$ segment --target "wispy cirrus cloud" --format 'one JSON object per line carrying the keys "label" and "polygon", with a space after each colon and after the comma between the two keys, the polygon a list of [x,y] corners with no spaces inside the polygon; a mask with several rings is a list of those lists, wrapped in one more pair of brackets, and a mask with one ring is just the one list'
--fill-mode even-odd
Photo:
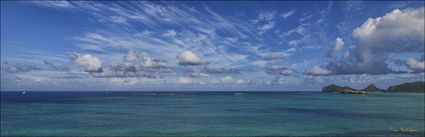
{"label": "wispy cirrus cloud", "polygon": [[[84,84],[86,89],[95,89],[101,85],[111,85],[122,88],[129,87],[148,87],[152,85],[161,85],[173,87],[190,87],[190,85],[219,87],[232,86],[268,86],[308,85],[312,87],[331,82],[333,78],[352,84],[364,84],[371,81],[366,80],[370,74],[379,75],[395,74],[390,78],[399,78],[399,72],[411,72],[401,79],[415,79],[413,75],[422,75],[423,60],[417,57],[419,53],[401,55],[399,51],[412,53],[416,50],[423,50],[423,35],[419,30],[423,14],[419,14],[420,8],[402,8],[398,11],[387,13],[389,9],[393,10],[394,4],[382,4],[385,8],[377,8],[376,12],[363,13],[368,6],[361,2],[320,2],[316,5],[307,3],[295,6],[277,2],[273,5],[255,6],[243,3],[238,5],[250,7],[246,9],[222,2],[223,7],[213,3],[152,1],[120,1],[116,2],[102,1],[38,1],[26,3],[35,11],[48,9],[62,16],[44,15],[52,20],[50,26],[55,27],[56,21],[68,25],[71,31],[65,30],[51,35],[61,35],[63,41],[57,41],[51,38],[42,44],[36,42],[12,43],[2,39],[2,62],[11,62],[2,66],[2,81],[13,81],[31,85],[37,85],[50,82],[60,85],[68,82]],[[79,17],[60,20],[61,16]],[[388,64],[388,60],[399,60],[398,63]],[[51,31],[39,32],[40,36]],[[31,39],[40,38],[33,35]],[[30,38],[25,35],[20,35],[24,38]],[[42,16],[43,11],[36,14]],[[371,68],[377,68],[375,73]],[[401,7],[412,6],[407,4]],[[398,38],[402,40],[394,42]],[[417,43],[405,43],[408,41]],[[366,59],[371,56],[375,58]]]}
{"label": "wispy cirrus cloud", "polygon": [[285,12],[283,12],[280,16],[284,18],[287,18],[294,14],[296,11],[297,10],[293,9],[292,10]]}

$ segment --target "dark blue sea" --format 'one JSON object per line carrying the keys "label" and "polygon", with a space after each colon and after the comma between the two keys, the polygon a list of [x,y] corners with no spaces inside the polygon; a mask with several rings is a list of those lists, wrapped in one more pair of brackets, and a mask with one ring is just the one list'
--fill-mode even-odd
{"label": "dark blue sea", "polygon": [[19,92],[1,92],[1,136],[363,136],[367,135],[398,136],[424,136],[424,93],[375,93],[363,95],[357,95],[315,92],[168,92],[58,92],[51,92],[27,92],[23,94]]}

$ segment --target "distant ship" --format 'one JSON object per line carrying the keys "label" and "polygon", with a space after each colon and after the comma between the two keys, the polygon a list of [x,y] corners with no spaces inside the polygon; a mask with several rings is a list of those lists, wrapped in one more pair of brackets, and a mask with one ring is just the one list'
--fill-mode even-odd
{"label": "distant ship", "polygon": [[22,95],[25,95],[26,93],[26,91],[21,92]]}

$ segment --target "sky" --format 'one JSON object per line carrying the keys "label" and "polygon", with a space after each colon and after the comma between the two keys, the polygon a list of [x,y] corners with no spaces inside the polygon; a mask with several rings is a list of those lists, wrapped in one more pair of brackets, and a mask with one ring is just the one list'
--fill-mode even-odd
{"label": "sky", "polygon": [[187,91],[320,91],[324,85],[335,84],[363,88],[372,83],[384,89],[391,85],[407,82],[424,80],[424,1],[418,1],[231,1],[5,1],[1,1],[1,91]]}

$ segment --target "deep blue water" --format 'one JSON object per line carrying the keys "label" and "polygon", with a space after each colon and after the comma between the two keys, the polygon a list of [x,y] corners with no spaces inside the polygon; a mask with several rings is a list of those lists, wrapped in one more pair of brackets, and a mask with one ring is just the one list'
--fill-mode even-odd
{"label": "deep blue water", "polygon": [[132,135],[141,136],[299,136],[324,136],[335,135],[339,136],[356,135],[360,136],[369,135],[423,136],[424,130],[424,93],[376,93],[364,95],[356,95],[314,92],[245,92],[238,94],[231,92],[27,92],[24,96],[19,92],[1,92],[1,136],[35,136],[80,136],[84,135],[97,136],[128,136]]}

